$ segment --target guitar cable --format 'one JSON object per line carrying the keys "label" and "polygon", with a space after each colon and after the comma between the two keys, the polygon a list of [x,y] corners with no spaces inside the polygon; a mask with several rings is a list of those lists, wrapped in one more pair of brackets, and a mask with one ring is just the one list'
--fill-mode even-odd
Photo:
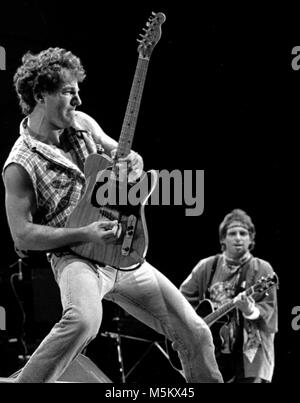
{"label": "guitar cable", "polygon": [[[19,308],[21,312],[22,319],[21,326],[21,333],[18,339],[20,342],[23,348],[23,355],[20,355],[17,357],[21,360],[26,361],[29,357],[28,352],[28,348],[25,339],[25,332],[26,314],[21,300],[16,290],[15,284],[14,283],[14,279],[17,277],[19,281],[22,281],[23,277],[21,269],[22,260],[20,258],[18,261],[18,265],[19,269],[18,273],[13,273],[10,277],[10,284],[14,295],[17,301]],[[14,339],[10,340],[13,341]]]}

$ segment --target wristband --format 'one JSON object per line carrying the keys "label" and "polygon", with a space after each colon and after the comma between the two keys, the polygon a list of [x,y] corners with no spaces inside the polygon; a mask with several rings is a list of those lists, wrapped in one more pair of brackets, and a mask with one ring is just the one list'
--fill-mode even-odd
{"label": "wristband", "polygon": [[247,314],[243,313],[244,318],[251,320],[254,320],[258,318],[260,314],[260,312],[258,308],[256,307],[258,306],[254,306],[253,308],[253,312],[249,315],[245,315]]}

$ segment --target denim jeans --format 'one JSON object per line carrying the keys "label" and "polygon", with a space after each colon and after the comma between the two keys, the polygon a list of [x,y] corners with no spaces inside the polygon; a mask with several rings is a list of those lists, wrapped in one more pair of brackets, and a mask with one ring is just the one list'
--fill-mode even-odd
{"label": "denim jeans", "polygon": [[72,361],[88,344],[98,333],[102,318],[102,298],[116,303],[133,316],[171,340],[178,351],[186,381],[193,383],[223,383],[215,358],[213,341],[209,328],[198,315],[176,287],[162,274],[146,261],[138,269],[131,271],[122,271],[107,267],[100,267],[72,255],[57,256],[51,255],[51,266],[60,289],[63,312],[61,320],[57,323],[38,347],[20,373],[16,381],[20,383],[32,383],[55,382],[63,373]]}

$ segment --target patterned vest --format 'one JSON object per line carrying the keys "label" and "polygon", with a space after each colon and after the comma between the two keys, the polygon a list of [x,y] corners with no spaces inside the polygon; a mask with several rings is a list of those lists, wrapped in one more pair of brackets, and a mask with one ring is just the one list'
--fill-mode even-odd
{"label": "patterned vest", "polygon": [[75,119],[75,125],[64,133],[70,143],[72,155],[76,161],[76,164],[65,157],[56,149],[33,138],[29,133],[27,127],[27,117],[22,121],[20,127],[20,136],[15,143],[4,165],[2,175],[7,166],[12,163],[16,163],[22,166],[27,172],[31,180],[35,194],[37,210],[33,220],[34,223],[56,227],[63,227],[68,216],[75,207],[85,191],[85,178],[83,172],[85,160],[89,154],[97,152],[103,152],[101,145],[95,143],[93,137],[80,113],[77,113]]}

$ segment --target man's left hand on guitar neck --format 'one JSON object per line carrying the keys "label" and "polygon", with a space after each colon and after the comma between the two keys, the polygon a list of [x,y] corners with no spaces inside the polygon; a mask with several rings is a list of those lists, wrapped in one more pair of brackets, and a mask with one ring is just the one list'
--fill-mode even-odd
{"label": "man's left hand on guitar neck", "polygon": [[[116,167],[120,170],[121,174],[122,172],[127,175],[128,175],[128,182],[130,183],[134,182],[142,175],[143,169],[143,160],[141,156],[136,152],[132,150],[131,150],[129,154],[125,157],[123,158],[119,158],[116,163]],[[112,159],[116,159],[117,149],[112,149],[111,154]],[[124,173],[124,169],[128,171]]]}
{"label": "man's left hand on guitar neck", "polygon": [[258,308],[255,304],[255,303],[254,299],[250,296],[246,296],[245,293],[242,292],[235,297],[234,302],[235,300],[235,305],[242,311],[243,315],[246,319],[251,319],[253,320],[258,318],[260,314],[260,312]]}

